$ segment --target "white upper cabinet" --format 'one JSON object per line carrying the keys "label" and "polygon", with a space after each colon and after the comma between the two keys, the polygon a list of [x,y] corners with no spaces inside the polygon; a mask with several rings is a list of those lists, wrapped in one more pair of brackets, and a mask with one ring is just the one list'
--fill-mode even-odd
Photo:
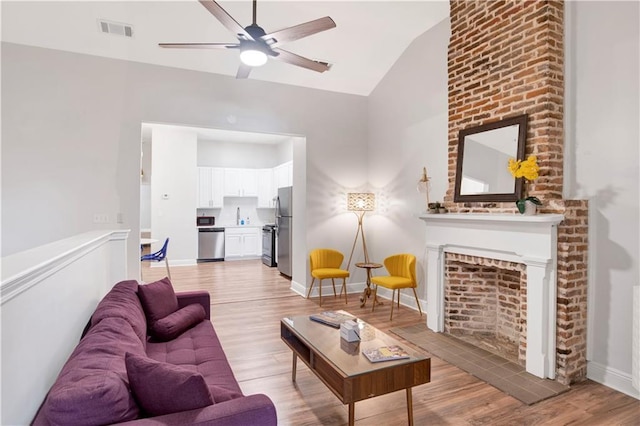
{"label": "white upper cabinet", "polygon": [[257,171],[254,169],[230,169],[228,168],[224,170],[224,195],[229,196],[258,196],[258,190]]}
{"label": "white upper cabinet", "polygon": [[258,198],[258,207],[266,208],[270,208],[275,207],[274,202],[274,192],[273,177],[274,173],[273,169],[258,169],[257,172]]}
{"label": "white upper cabinet", "polygon": [[223,196],[244,197],[258,197],[257,208],[275,208],[274,200],[277,195],[277,188],[292,186],[292,162],[286,162],[274,168],[254,169],[207,167],[198,167],[197,208],[223,208]]}
{"label": "white upper cabinet", "polygon": [[223,204],[223,181],[224,171],[222,168],[202,167],[198,167],[198,180],[197,197],[198,203],[197,207],[204,208],[220,208]]}
{"label": "white upper cabinet", "polygon": [[292,162],[290,161],[277,166],[274,169],[274,191],[277,195],[277,188],[292,186],[293,180],[293,169]]}

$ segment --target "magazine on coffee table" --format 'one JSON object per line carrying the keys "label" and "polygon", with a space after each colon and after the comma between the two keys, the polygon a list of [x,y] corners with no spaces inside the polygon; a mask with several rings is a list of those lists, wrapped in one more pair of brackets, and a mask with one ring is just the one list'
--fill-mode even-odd
{"label": "magazine on coffee table", "polygon": [[362,354],[370,361],[375,363],[376,362],[389,361],[410,358],[409,354],[401,347],[397,345],[392,345],[371,349],[362,350]]}
{"label": "magazine on coffee table", "polygon": [[344,311],[340,310],[338,311],[327,311],[317,314],[313,314],[309,316],[310,319],[330,326],[336,328],[340,328],[340,324],[348,320],[354,320],[357,318],[352,315]]}

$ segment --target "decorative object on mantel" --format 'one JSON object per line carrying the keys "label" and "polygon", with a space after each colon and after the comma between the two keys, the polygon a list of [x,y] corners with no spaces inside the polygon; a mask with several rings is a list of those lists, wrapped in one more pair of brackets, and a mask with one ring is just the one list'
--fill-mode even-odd
{"label": "decorative object on mantel", "polygon": [[[537,164],[537,156],[531,155],[525,160],[516,160],[512,158],[509,159],[508,169],[513,177],[517,179],[525,179],[528,181],[532,181],[539,177],[539,167]],[[535,196],[527,196],[527,197],[519,199],[515,202],[519,212],[526,215],[535,215],[537,212],[537,206],[542,205],[541,201]]]}
{"label": "decorative object on mantel", "polygon": [[417,185],[417,190],[421,193],[427,194],[426,195],[426,199],[427,213],[429,210],[430,201],[429,196],[430,184],[430,180],[427,174],[427,172],[426,167],[423,167],[423,170],[422,175]]}
{"label": "decorative object on mantel", "polygon": [[349,270],[350,264],[359,235],[361,235],[364,255],[364,263],[370,263],[369,259],[363,227],[363,220],[364,214],[368,211],[373,211],[375,208],[375,194],[371,193],[347,193],[347,209],[355,213],[358,218],[358,226],[356,235],[353,244],[346,270]]}
{"label": "decorative object on mantel", "polygon": [[435,202],[433,203],[429,203],[428,206],[428,213],[434,214],[439,213],[446,213],[447,211],[443,204],[439,202]]}
{"label": "decorative object on mantel", "polygon": [[542,205],[541,201],[536,197],[530,196],[516,201],[516,205],[520,213],[526,215],[533,215],[537,214],[537,206]]}

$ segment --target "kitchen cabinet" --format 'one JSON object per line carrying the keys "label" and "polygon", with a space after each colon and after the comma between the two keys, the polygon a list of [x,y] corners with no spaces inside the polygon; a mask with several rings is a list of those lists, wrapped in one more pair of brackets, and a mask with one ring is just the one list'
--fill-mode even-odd
{"label": "kitchen cabinet", "polygon": [[292,186],[293,182],[293,166],[291,161],[290,161],[277,166],[274,169],[274,193],[277,194],[277,189],[281,187],[285,187]]}
{"label": "kitchen cabinet", "polygon": [[275,207],[274,202],[274,192],[273,177],[274,173],[273,169],[257,169],[258,200],[257,207],[262,208],[271,208]]}
{"label": "kitchen cabinet", "polygon": [[262,247],[261,242],[261,228],[257,227],[227,227],[225,230],[225,260],[242,259],[257,258],[261,257],[261,251]]}
{"label": "kitchen cabinet", "polygon": [[232,169],[228,168],[224,170],[224,196],[258,196],[258,186],[257,173],[256,169]]}
{"label": "kitchen cabinet", "polygon": [[223,185],[224,169],[220,168],[206,167],[198,167],[197,207],[202,208],[221,208],[223,205]]}

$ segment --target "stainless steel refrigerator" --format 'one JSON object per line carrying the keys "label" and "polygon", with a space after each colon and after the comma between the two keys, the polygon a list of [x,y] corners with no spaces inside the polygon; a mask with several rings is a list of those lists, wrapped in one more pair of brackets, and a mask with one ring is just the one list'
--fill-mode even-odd
{"label": "stainless steel refrigerator", "polygon": [[276,202],[277,247],[277,263],[279,272],[291,278],[292,274],[292,187],[283,187],[278,189],[278,196]]}

